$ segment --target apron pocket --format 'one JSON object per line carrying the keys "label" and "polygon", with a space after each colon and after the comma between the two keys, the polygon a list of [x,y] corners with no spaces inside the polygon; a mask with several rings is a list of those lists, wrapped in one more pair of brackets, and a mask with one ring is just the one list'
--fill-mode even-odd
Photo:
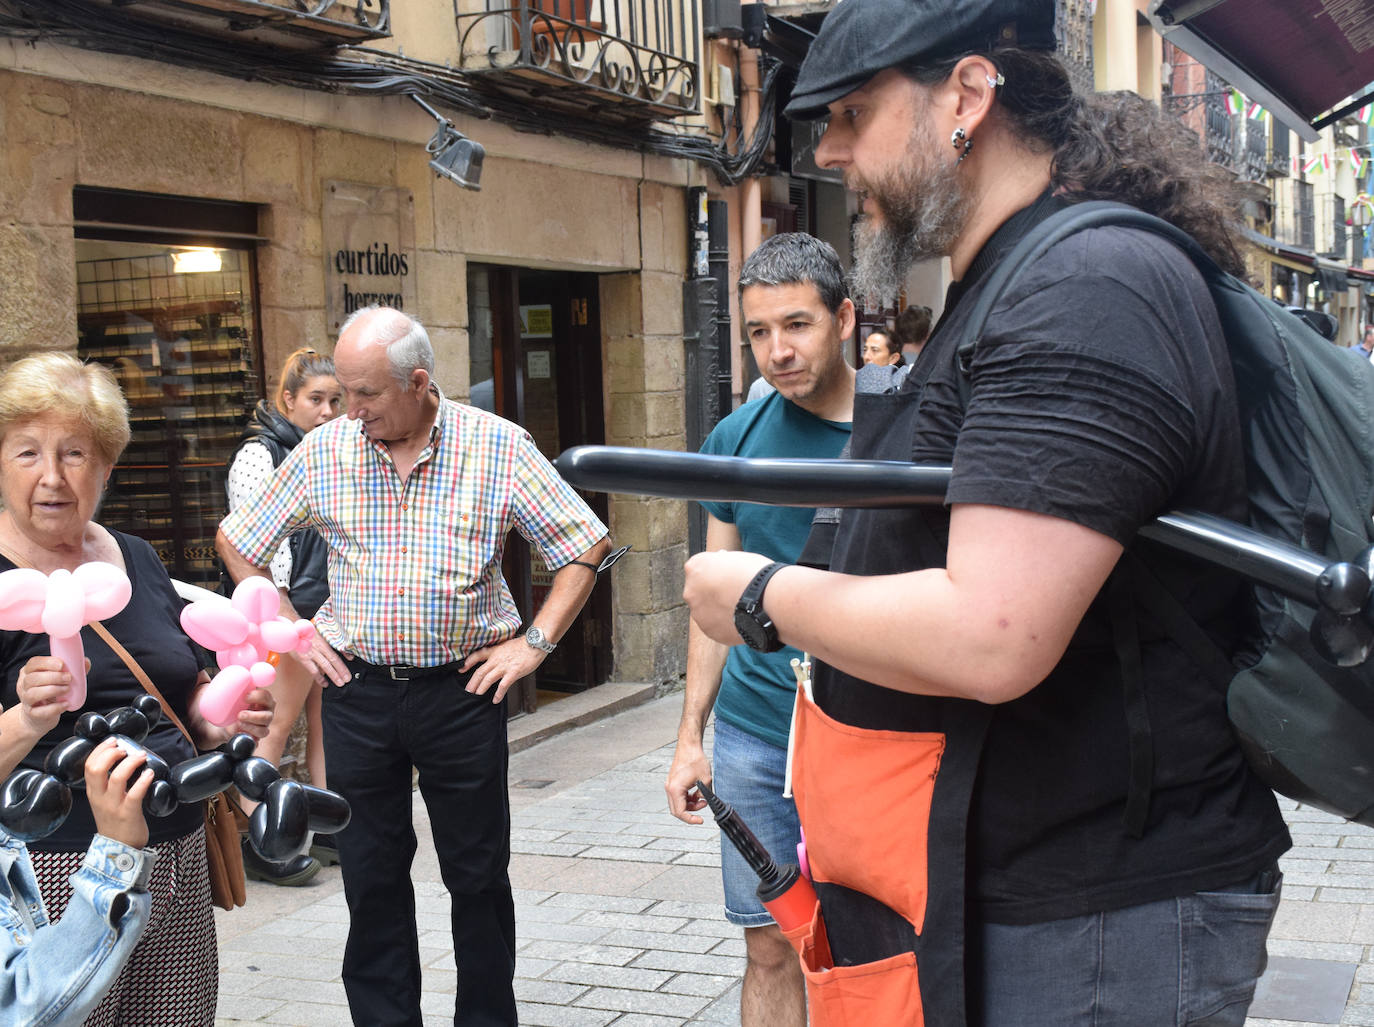
{"label": "apron pocket", "polygon": [[802,965],[807,987],[810,1023],[814,1027],[852,1027],[856,1025],[890,1025],[894,1027],[923,1027],[925,1021],[920,994],[915,954],[907,952],[873,963],[819,970]]}
{"label": "apron pocket", "polygon": [[933,791],[945,745],[944,734],[867,730],[844,725],[828,716],[802,694],[796,705],[797,735],[794,772],[795,798],[805,834],[808,858],[814,880],[839,884],[877,899],[906,918],[919,934],[923,932],[928,886],[928,828]]}

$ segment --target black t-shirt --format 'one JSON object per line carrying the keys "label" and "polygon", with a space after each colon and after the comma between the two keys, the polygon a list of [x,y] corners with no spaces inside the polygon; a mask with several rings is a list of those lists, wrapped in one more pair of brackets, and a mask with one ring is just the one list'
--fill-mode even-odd
{"label": "black t-shirt", "polygon": [[[110,531],[120,546],[133,594],[126,608],[103,622],[111,634],[137,660],[183,722],[200,668],[194,649],[178,623],[182,603],[155,551],[140,538]],[[20,765],[41,770],[50,750],[73,735],[76,719],[87,710],[106,714],[147,693],[132,672],[92,629],[86,626],[80,634],[90,665],[87,702],[82,710],[64,713],[57,726],[39,741]],[[23,665],[34,656],[49,655],[47,635],[0,630],[0,662],[5,678],[0,699],[6,709],[18,702],[16,682]],[[29,845],[35,851],[85,851],[96,828],[83,788],[74,788],[72,811],[56,832]],[[200,803],[182,805],[167,818],[148,818],[150,844],[180,838],[195,831],[204,821]],[[164,716],[143,743],[172,766],[196,755],[190,741]],[[0,556],[0,570],[11,570],[14,564]]]}
{"label": "black t-shirt", "polygon": [[[884,400],[916,402],[910,459],[954,465],[948,502],[996,505],[1065,518],[1129,545],[1225,647],[1234,647],[1246,622],[1240,581],[1132,538],[1139,527],[1166,509],[1189,508],[1245,520],[1243,461],[1230,362],[1207,288],[1191,262],[1172,245],[1149,233],[1112,227],[1084,231],[1055,246],[998,300],[972,363],[966,411],[953,347],[991,266],[1035,219],[1032,207],[1002,227],[952,292],[946,314],[898,395]],[[1104,590],[1090,608],[1057,668],[1025,697],[995,707],[973,798],[970,826],[971,898],[978,915],[993,922],[1031,923],[1132,905],[1233,883],[1267,866],[1289,845],[1272,793],[1249,771],[1226,719],[1224,693],[1142,614],[1137,615],[1155,765],[1147,831],[1137,840],[1123,828],[1129,764],[1123,692]],[[860,573],[944,566],[949,510],[927,507],[914,510],[845,510],[832,569]],[[946,700],[907,695],[821,668],[816,684],[818,703],[840,721],[874,729],[939,730]],[[868,432],[889,431],[887,424],[864,426],[856,410],[855,453]]]}

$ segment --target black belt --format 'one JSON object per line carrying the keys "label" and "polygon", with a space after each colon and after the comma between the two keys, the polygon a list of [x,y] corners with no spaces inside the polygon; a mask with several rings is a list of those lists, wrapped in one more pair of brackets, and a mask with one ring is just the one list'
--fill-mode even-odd
{"label": "black belt", "polygon": [[360,658],[354,657],[345,661],[352,669],[355,677],[364,675],[396,681],[413,681],[440,675],[460,676],[461,660],[435,666],[425,667],[406,665],[380,665],[372,664]]}

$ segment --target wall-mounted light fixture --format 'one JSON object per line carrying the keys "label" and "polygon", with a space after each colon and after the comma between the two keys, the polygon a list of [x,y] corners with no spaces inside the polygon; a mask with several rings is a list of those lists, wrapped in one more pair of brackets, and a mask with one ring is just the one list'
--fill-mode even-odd
{"label": "wall-mounted light fixture", "polygon": [[412,92],[409,97],[440,123],[436,132],[425,148],[432,156],[429,165],[437,174],[450,180],[465,188],[480,191],[480,181],[485,151],[483,146],[459,132],[453,123]]}
{"label": "wall-mounted light fixture", "polygon": [[222,267],[221,255],[218,250],[208,247],[193,247],[170,252],[173,273],[195,273],[218,272]]}

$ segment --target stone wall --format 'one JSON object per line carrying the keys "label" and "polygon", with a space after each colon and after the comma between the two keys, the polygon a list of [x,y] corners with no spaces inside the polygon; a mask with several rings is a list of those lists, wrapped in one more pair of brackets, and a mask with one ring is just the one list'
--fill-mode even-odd
{"label": "stone wall", "polygon": [[[260,204],[258,282],[266,392],[271,393],[283,356],[301,345],[327,346],[321,192],[329,180],[407,189],[413,199],[419,312],[435,343],[440,387],[457,398],[468,395],[467,261],[600,272],[608,443],[680,449],[683,445],[681,284],[686,262],[685,193],[700,174],[677,162],[561,140],[524,136],[485,122],[470,130],[489,145],[480,194],[462,190],[432,174],[423,145],[433,127],[404,101],[320,96],[222,80],[212,104],[205,74],[85,54],[77,76],[10,70],[0,61],[0,294],[0,356],[41,348],[72,348],[76,335],[72,189],[76,184]],[[686,616],[681,600],[681,570],[686,548],[685,504],[616,497],[610,507],[616,541],[635,546],[615,572],[614,679],[663,682],[680,676],[685,662]],[[49,49],[9,56],[57,68]],[[109,81],[142,82],[129,69],[143,73],[155,93],[119,88]],[[283,112],[270,118],[241,108]],[[347,128],[356,107],[357,131]]]}
{"label": "stone wall", "polygon": [[[683,192],[644,182],[640,187],[643,272],[603,276],[601,293],[607,393],[607,443],[611,445],[681,450],[685,442],[683,399],[682,281],[685,268],[686,210]],[[682,602],[683,566],[687,556],[686,502],[644,497],[619,497],[612,506],[610,526],[616,543],[633,547],[617,566],[615,582],[616,679],[661,682],[677,678],[685,671],[687,612]]]}

